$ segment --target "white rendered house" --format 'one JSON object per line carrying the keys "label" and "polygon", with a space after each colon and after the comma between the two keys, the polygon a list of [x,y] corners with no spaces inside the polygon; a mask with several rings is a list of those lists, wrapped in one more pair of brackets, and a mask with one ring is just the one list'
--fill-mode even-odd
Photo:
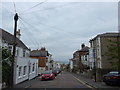
{"label": "white rendered house", "polygon": [[[28,79],[28,80],[33,78],[37,76],[38,76],[38,61],[37,59],[33,59],[29,57],[29,55],[30,51],[27,47],[20,39],[20,31],[17,32],[16,45],[17,43],[15,56],[14,69],[14,77],[13,75],[14,79],[14,84],[17,84],[24,81]],[[7,48],[12,54],[13,48],[13,35],[6,31],[2,29],[0,29],[0,33],[2,33],[2,47]]]}

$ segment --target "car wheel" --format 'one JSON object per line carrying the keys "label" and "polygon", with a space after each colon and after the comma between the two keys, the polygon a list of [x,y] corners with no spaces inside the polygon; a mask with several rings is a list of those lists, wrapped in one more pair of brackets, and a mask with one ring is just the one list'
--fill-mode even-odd
{"label": "car wheel", "polygon": [[104,83],[109,86],[110,85],[112,84],[109,83]]}

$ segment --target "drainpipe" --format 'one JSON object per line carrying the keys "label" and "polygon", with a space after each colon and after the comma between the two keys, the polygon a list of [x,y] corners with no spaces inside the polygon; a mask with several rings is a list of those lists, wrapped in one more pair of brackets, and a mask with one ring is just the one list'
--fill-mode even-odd
{"label": "drainpipe", "polygon": [[94,79],[96,83],[96,66],[95,53],[95,47],[93,47],[93,51],[94,63]]}

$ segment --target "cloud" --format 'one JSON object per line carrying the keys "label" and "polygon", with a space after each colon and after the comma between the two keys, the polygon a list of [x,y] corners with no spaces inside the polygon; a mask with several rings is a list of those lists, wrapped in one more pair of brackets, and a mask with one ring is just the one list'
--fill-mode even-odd
{"label": "cloud", "polygon": [[[89,39],[96,35],[100,33],[109,32],[115,32],[117,31],[118,9],[118,3],[110,2],[100,2],[102,3],[94,2],[89,2],[85,3],[81,2],[77,3],[70,3],[61,2],[54,3],[56,2],[45,3],[39,6],[27,11],[23,12],[23,11],[28,9],[38,3],[34,2],[35,3],[22,3],[16,2],[16,10],[18,11],[20,19],[18,23],[18,28],[22,28],[21,29],[22,36],[21,39],[26,45],[32,49],[38,49],[42,47],[40,46],[45,46],[49,52],[54,55],[53,56],[54,60],[59,60],[64,61],[69,59],[72,58],[72,55],[75,50],[80,49],[81,42],[82,43],[84,43],[89,46]],[[14,11],[13,3],[3,3],[4,7],[7,7],[7,9],[3,8],[3,18],[2,16],[3,23],[2,28],[7,30],[12,33],[13,27],[13,14],[11,14],[9,10]],[[62,5],[66,5],[67,6],[60,7]],[[53,7],[59,7],[60,8],[55,8]],[[53,8],[55,9],[49,9]]]}

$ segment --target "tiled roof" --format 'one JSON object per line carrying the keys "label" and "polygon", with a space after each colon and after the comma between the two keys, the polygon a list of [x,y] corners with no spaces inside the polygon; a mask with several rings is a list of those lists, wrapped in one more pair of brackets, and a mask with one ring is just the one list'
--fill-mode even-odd
{"label": "tiled roof", "polygon": [[36,57],[40,57],[38,56],[43,57],[49,56],[48,55],[48,51],[35,50],[34,50],[30,52],[30,56]]}
{"label": "tiled roof", "polygon": [[[8,41],[7,42],[8,44],[13,45],[14,41],[13,43],[14,36],[10,33],[0,28],[0,33],[2,33],[2,40]],[[25,49],[29,49],[28,48],[22,41],[17,38],[16,39],[16,43],[18,47],[21,47]]]}
{"label": "tiled roof", "polygon": [[85,52],[89,51],[89,47],[86,46],[79,51],[85,51]]}

